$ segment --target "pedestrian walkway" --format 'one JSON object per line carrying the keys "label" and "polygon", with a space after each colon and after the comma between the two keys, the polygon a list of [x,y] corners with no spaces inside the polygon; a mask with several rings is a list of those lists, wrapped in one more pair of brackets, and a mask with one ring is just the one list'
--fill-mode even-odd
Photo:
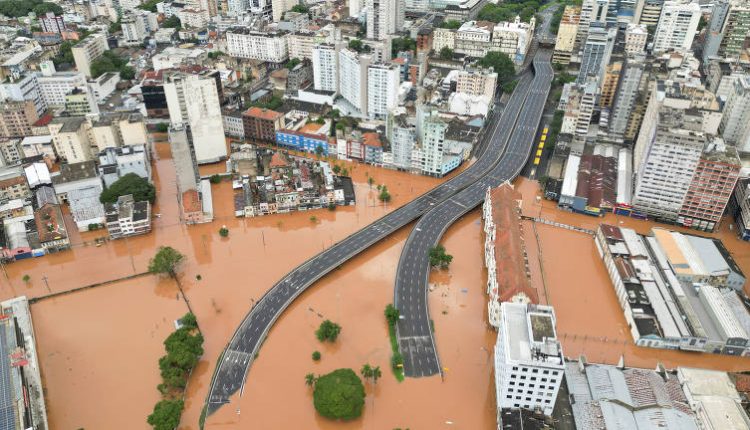
{"label": "pedestrian walkway", "polygon": [[526,216],[527,215],[522,215],[521,219],[529,220],[543,224],[578,232],[594,236],[595,232],[592,230],[582,228],[570,225],[548,220],[543,218]]}

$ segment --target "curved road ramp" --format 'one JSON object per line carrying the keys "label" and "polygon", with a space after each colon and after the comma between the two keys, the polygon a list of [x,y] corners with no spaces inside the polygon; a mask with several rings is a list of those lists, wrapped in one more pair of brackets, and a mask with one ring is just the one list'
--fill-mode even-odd
{"label": "curved road ramp", "polygon": [[554,75],[550,63],[550,51],[539,51],[533,61],[535,75],[528,88],[523,88],[521,93],[513,93],[519,100],[511,100],[509,107],[515,103],[521,103],[522,107],[516,110],[515,115],[503,116],[506,121],[497,128],[491,137],[502,141],[503,153],[498,163],[481,179],[439,204],[422,217],[411,232],[401,253],[396,275],[394,305],[401,313],[397,326],[397,335],[400,351],[404,359],[404,375],[411,377],[430,376],[442,372],[435,346],[427,299],[429,272],[429,249],[437,245],[447,228],[462,216],[483,203],[487,187],[495,187],[516,177],[521,171],[532,151],[536,134]]}
{"label": "curved road ramp", "polygon": [[229,398],[243,387],[248,370],[266,335],[279,316],[298,296],[315,282],[342,264],[482,179],[497,165],[504,153],[507,138],[495,138],[501,129],[508,135],[510,120],[514,125],[528,94],[533,92],[533,80],[530,74],[524,73],[509,102],[499,119],[497,111],[493,111],[488,119],[488,124],[494,124],[492,131],[484,134],[484,139],[489,139],[476,162],[456,176],[356,232],[300,265],[281,279],[256,302],[235,332],[220,359],[213,376],[207,399],[207,415],[212,414],[224,404],[229,402]]}

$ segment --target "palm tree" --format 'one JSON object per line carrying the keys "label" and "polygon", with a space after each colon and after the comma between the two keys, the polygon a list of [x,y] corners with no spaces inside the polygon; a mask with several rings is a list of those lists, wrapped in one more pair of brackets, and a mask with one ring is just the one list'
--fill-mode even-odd
{"label": "palm tree", "polygon": [[377,381],[382,375],[381,371],[379,367],[379,366],[375,366],[373,369],[372,367],[371,376],[375,385]]}
{"label": "palm tree", "polygon": [[305,381],[306,385],[312,387],[314,384],[316,380],[316,379],[313,373],[309,373],[305,375]]}
{"label": "palm tree", "polygon": [[368,364],[364,364],[361,370],[361,375],[366,379],[372,377],[372,373],[373,371],[372,367]]}

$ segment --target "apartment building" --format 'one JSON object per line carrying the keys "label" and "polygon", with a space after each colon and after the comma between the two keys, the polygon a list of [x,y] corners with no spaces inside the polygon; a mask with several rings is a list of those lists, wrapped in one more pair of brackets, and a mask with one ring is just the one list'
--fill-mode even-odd
{"label": "apartment building", "polygon": [[384,40],[390,35],[399,31],[403,28],[405,13],[405,4],[404,0],[364,0],[368,11],[368,15],[366,33],[367,39],[380,40]]}
{"label": "apartment building", "polygon": [[120,196],[115,204],[108,204],[105,206],[106,226],[111,239],[118,239],[124,237],[133,236],[147,233],[151,231],[151,207],[149,201],[134,201],[133,195]]}
{"label": "apartment building", "polygon": [[31,134],[31,126],[39,119],[33,102],[29,100],[23,101],[6,101],[0,105],[0,138],[21,138]]}
{"label": "apartment building", "polygon": [[48,12],[43,16],[39,16],[39,23],[43,32],[48,33],[55,33],[59,34],[66,31],[66,26],[63,17],[55,15],[53,12]]}
{"label": "apartment building", "polygon": [[380,119],[385,119],[390,111],[398,105],[398,95],[401,75],[398,66],[391,64],[371,64],[367,70],[367,113],[371,118]]}
{"label": "apartment building", "polygon": [[359,54],[352,50],[346,48],[340,50],[338,58],[339,74],[339,94],[355,109],[364,116],[368,116],[368,86],[367,81],[368,73],[368,69],[372,59],[370,55],[364,54]]}
{"label": "apartment building", "polygon": [[501,321],[495,351],[495,385],[498,416],[502,408],[512,408],[541,409],[545,415],[552,415],[558,392],[564,376],[565,366],[561,345],[556,334],[556,320],[554,309],[550,306],[506,302],[502,302],[500,311]]}
{"label": "apartment building", "polygon": [[627,55],[633,55],[644,54],[646,43],[648,39],[648,32],[646,26],[637,24],[629,24],[626,29],[625,34],[625,44],[624,48]]}
{"label": "apartment building", "polygon": [[144,179],[151,180],[151,169],[149,153],[145,145],[136,145],[132,146],[125,146],[117,148],[107,148],[99,154],[99,172],[106,187],[108,187],[124,176],[131,173],[135,174]]}
{"label": "apartment building", "polygon": [[701,13],[701,9],[698,3],[691,0],[679,0],[677,1],[665,1],[661,13],[655,32],[653,46],[653,52],[661,52],[673,50],[686,51],[690,49],[700,20]]}
{"label": "apartment building", "polygon": [[92,144],[89,132],[90,126],[84,117],[59,117],[53,119],[48,125],[49,132],[52,138],[55,150],[61,160],[67,163],[79,163],[93,159],[92,150]]}
{"label": "apartment building", "polygon": [[615,97],[623,67],[623,60],[613,61],[609,64],[605,66],[601,82],[600,91],[599,106],[602,108],[611,108]]}
{"label": "apartment building", "polygon": [[66,97],[74,88],[85,88],[87,84],[86,78],[82,72],[59,72],[52,71],[44,73],[37,74],[37,78],[41,94],[48,107],[64,107]]}
{"label": "apartment building", "polygon": [[535,28],[535,19],[533,16],[528,23],[521,22],[520,17],[516,16],[514,22],[501,22],[494,26],[492,30],[492,45],[489,51],[498,51],[507,54],[515,64],[520,65],[525,61],[526,55],[531,44]]}
{"label": "apartment building", "polygon": [[564,10],[559,25],[552,60],[554,63],[566,65],[570,63],[571,56],[575,47],[575,43],[576,37],[580,23],[581,13],[581,6],[567,5]]}
{"label": "apartment building", "polygon": [[323,44],[312,47],[312,60],[314,84],[314,89],[320,91],[337,92],[339,87],[338,85],[339,79],[339,50],[336,46],[329,44]]}
{"label": "apartment building", "polygon": [[654,27],[658,24],[662,9],[665,0],[644,0],[640,7],[639,13],[636,16],[638,24],[648,27]]}
{"label": "apartment building", "polygon": [[180,205],[180,217],[183,222],[190,224],[209,222],[213,220],[213,210],[210,184],[208,180],[201,180],[199,173],[195,150],[192,141],[189,124],[183,123],[176,125],[171,125],[169,132],[169,138],[173,161],[175,165],[179,207]]}
{"label": "apartment building", "polygon": [[176,127],[182,124],[190,126],[191,142],[194,148],[196,159],[199,164],[216,162],[227,157],[227,149],[224,137],[223,122],[216,80],[212,77],[176,73],[168,76],[164,83],[164,90],[167,102],[171,124]]}
{"label": "apartment building", "polygon": [[284,128],[284,114],[272,110],[252,107],[242,114],[242,119],[244,130],[244,134],[246,139],[251,142],[255,141],[269,143],[276,141],[276,131]]}
{"label": "apartment building", "polygon": [[707,146],[699,160],[677,219],[677,224],[704,231],[713,231],[718,227],[735,187],[740,173],[741,164],[736,148],[726,146],[722,143],[714,143]]}
{"label": "apartment building", "polygon": [[412,154],[417,138],[415,125],[407,123],[407,116],[402,112],[390,112],[386,125],[386,136],[391,145],[391,151],[393,160],[393,164],[397,169],[404,170],[410,170],[412,166]]}
{"label": "apartment building", "polygon": [[645,66],[645,56],[641,54],[628,57],[625,62],[618,85],[609,119],[609,131],[616,135],[624,135],[626,130],[631,113],[634,109],[639,95],[639,90]]}
{"label": "apartment building", "polygon": [[637,163],[634,163],[636,174],[635,190],[633,198],[633,205],[638,211],[662,221],[676,222],[704,148],[707,142],[707,136],[702,130],[702,117],[692,112],[663,106],[658,113],[658,117],[653,128],[642,128],[636,144]]}
{"label": "apartment building", "polygon": [[37,116],[42,116],[48,107],[41,93],[36,73],[27,73],[17,78],[11,78],[0,84],[0,100],[5,101],[33,101]]}
{"label": "apartment building", "polygon": [[720,134],[728,144],[735,145],[740,150],[744,152],[750,152],[750,77],[743,75],[734,80],[733,91],[729,95],[724,108],[719,129]]}
{"label": "apartment building", "polygon": [[228,55],[235,57],[259,60],[275,63],[281,63],[285,61],[289,58],[288,49],[288,33],[280,31],[257,31],[239,27],[229,29],[226,33]]}
{"label": "apartment building", "polygon": [[31,197],[31,190],[30,190],[26,179],[24,176],[24,170],[19,166],[7,166],[5,167],[0,167],[0,201],[5,202],[16,199],[25,199]]}
{"label": "apartment building", "polygon": [[88,36],[84,40],[73,46],[71,50],[74,58],[77,70],[82,73],[88,78],[92,78],[91,69],[91,63],[102,55],[105,51],[109,50],[105,33],[96,33]]}
{"label": "apartment building", "polygon": [[581,66],[576,81],[577,83],[582,84],[590,77],[601,79],[605,68],[609,63],[610,58],[614,45],[616,34],[616,29],[612,28],[608,29],[598,24],[592,24],[587,33],[580,61]]}

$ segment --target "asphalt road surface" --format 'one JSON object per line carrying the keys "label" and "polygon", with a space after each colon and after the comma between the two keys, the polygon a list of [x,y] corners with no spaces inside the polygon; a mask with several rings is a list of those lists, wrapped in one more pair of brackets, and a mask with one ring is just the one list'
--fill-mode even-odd
{"label": "asphalt road surface", "polygon": [[430,248],[436,245],[448,227],[459,218],[483,202],[487,189],[513,179],[520,173],[534,146],[534,140],[554,74],[550,65],[551,52],[547,49],[538,52],[533,61],[535,75],[519,112],[514,104],[515,115],[508,114],[508,109],[492,134],[492,140],[500,140],[505,149],[499,162],[481,179],[436,206],[419,220],[410,234],[400,256],[395,282],[394,305],[400,312],[400,319],[397,325],[397,335],[401,353],[404,358],[404,372],[406,376],[415,377],[430,376],[442,372],[435,346],[427,302],[428,280],[430,270],[428,254]]}
{"label": "asphalt road surface", "polygon": [[[505,145],[506,139],[489,139],[475,163],[458,175],[381,218],[306,261],[282,278],[256,302],[235,332],[220,359],[213,376],[207,400],[207,415],[212,413],[229,401],[230,396],[243,388],[248,370],[266,335],[276,320],[295,298],[316,281],[345,262],[419,217],[441,203],[484,177],[499,161]],[[492,111],[488,118],[487,124],[495,124],[491,132],[485,132],[482,137],[495,136],[497,130],[506,115],[517,115],[524,99],[531,86],[532,77],[530,73],[524,73],[501,117],[498,111]]]}

